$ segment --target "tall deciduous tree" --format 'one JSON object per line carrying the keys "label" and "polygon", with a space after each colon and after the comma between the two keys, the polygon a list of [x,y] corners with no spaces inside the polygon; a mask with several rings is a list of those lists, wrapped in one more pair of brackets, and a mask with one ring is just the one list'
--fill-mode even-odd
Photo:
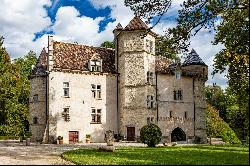
{"label": "tall deciduous tree", "polygon": [[115,48],[114,43],[109,41],[107,41],[103,42],[100,46],[106,48],[113,48],[114,49]]}
{"label": "tall deciduous tree", "polygon": [[17,136],[21,131],[28,130],[27,122],[29,105],[29,83],[28,76],[31,70],[31,66],[36,63],[36,55],[32,52],[22,58],[15,59],[11,64],[10,58],[7,52],[3,46],[3,39],[1,36],[0,41],[0,135],[13,135]]}

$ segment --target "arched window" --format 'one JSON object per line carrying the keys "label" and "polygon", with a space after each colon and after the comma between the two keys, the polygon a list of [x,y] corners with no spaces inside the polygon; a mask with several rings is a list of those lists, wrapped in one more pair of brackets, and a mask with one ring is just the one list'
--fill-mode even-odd
{"label": "arched window", "polygon": [[33,117],[33,124],[38,124],[38,117]]}

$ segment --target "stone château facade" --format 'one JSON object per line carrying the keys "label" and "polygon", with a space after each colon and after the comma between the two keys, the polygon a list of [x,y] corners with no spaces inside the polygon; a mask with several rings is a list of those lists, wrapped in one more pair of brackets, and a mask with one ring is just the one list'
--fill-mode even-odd
{"label": "stone ch\u00e2teau facade", "polygon": [[141,128],[148,123],[155,123],[161,128],[164,142],[179,141],[190,141],[197,137],[204,144],[207,139],[205,129],[205,109],[204,86],[207,79],[207,66],[193,49],[182,64],[174,62],[167,58],[155,55],[155,40],[156,34],[150,30],[144,22],[138,17],[134,17],[124,29],[120,23],[113,32],[114,36],[115,49],[111,49],[59,42],[53,40],[52,36],[48,36],[48,50],[43,49],[37,63],[30,76],[31,89],[30,92],[30,127],[33,134],[32,139],[35,141],[46,142],[55,142],[58,136],[62,136],[64,143],[84,142],[88,134],[92,142],[104,142],[105,132],[109,130],[113,131],[115,135],[123,136],[126,141],[134,141],[138,140]]}

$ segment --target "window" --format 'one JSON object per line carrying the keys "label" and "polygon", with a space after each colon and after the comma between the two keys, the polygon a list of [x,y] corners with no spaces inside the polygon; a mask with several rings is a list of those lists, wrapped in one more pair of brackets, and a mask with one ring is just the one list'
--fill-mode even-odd
{"label": "window", "polygon": [[92,94],[93,98],[100,99],[101,99],[101,85],[97,85],[93,84],[91,85],[92,89],[91,92],[92,90]]}
{"label": "window", "polygon": [[101,61],[99,60],[91,60],[90,63],[90,71],[102,72],[101,71]]}
{"label": "window", "polygon": [[146,39],[146,49],[147,51],[152,53],[153,52],[154,42],[150,40]]}
{"label": "window", "polygon": [[35,94],[33,97],[33,102],[38,102],[38,94]]}
{"label": "window", "polygon": [[39,118],[35,117],[33,119],[33,124],[38,124],[38,119]]}
{"label": "window", "polygon": [[64,108],[63,111],[62,115],[65,121],[68,122],[70,121],[69,110],[69,108]]}
{"label": "window", "polygon": [[154,121],[154,117],[147,117],[147,124],[153,123]]}
{"label": "window", "polygon": [[153,72],[148,71],[147,74],[147,83],[152,84],[153,84]]}
{"label": "window", "polygon": [[181,77],[181,71],[177,70],[176,72],[175,70],[175,79],[180,79]]}
{"label": "window", "polygon": [[184,114],[184,118],[187,119],[187,112],[185,110]]}
{"label": "window", "polygon": [[69,97],[69,82],[63,82],[63,91],[64,97]]}
{"label": "window", "polygon": [[147,98],[147,108],[155,108],[155,97],[151,95],[148,95]]}
{"label": "window", "polygon": [[169,113],[169,117],[172,118],[173,116],[173,114],[171,110]]}
{"label": "window", "polygon": [[150,41],[150,52],[153,52],[153,41]]}
{"label": "window", "polygon": [[182,100],[182,90],[175,90],[173,91],[174,95],[174,100]]}
{"label": "window", "polygon": [[92,108],[91,112],[92,111],[91,115],[92,119],[91,123],[101,123],[101,109],[97,109],[93,108]]}

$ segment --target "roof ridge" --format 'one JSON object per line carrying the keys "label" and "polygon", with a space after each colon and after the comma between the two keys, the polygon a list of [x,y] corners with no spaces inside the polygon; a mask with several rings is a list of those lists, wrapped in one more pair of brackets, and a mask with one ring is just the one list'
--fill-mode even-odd
{"label": "roof ridge", "polygon": [[90,48],[101,49],[110,50],[114,50],[114,49],[102,47],[92,46],[87,45],[83,44],[74,43],[66,42],[58,41],[54,41],[54,43],[60,43],[58,44],[62,43],[60,44],[66,44],[73,45],[82,46]]}

